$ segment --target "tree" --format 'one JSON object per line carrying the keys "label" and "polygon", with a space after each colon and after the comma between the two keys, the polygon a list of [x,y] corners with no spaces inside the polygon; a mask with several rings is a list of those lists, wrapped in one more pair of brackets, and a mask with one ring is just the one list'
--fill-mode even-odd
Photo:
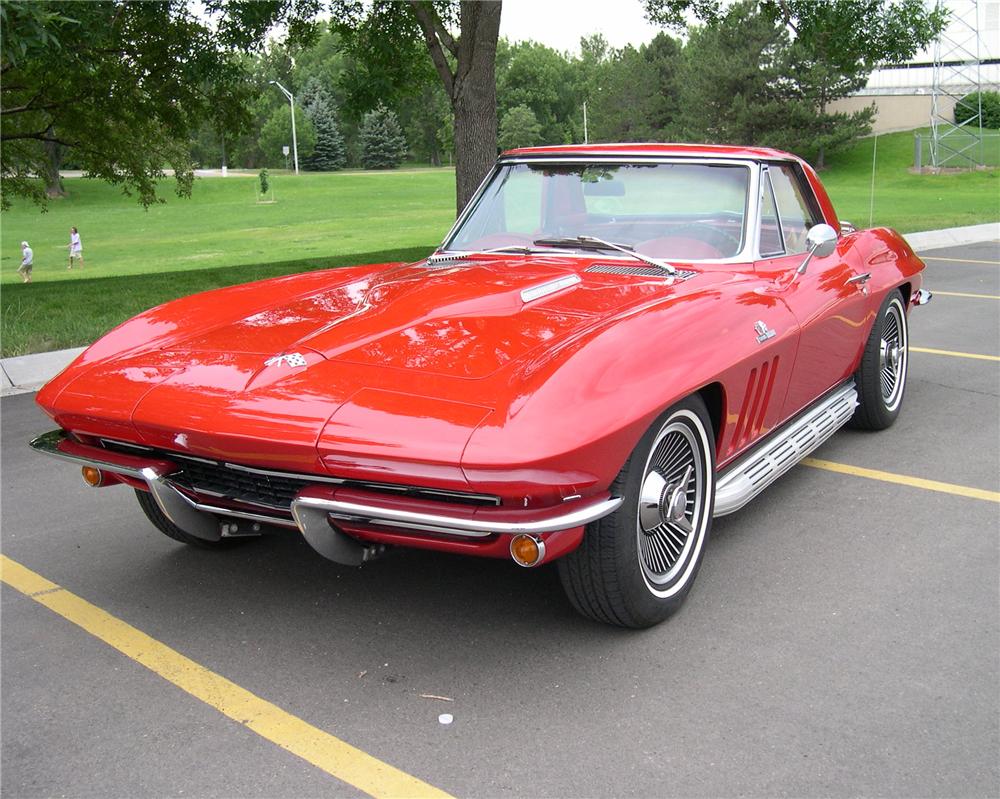
{"label": "tree", "polygon": [[[824,151],[829,144],[843,140],[845,126],[856,131],[863,129],[864,120],[858,117],[839,119],[845,115],[826,115],[829,103],[862,87],[876,65],[898,63],[909,58],[933,40],[944,27],[948,14],[940,5],[930,9],[920,0],[754,0],[751,4],[755,12],[788,32],[792,51],[788,58],[788,75],[794,79],[796,96],[820,115],[822,121],[816,138],[818,166],[822,166]],[[711,25],[724,21],[731,10],[724,10],[721,0],[644,0],[648,17],[654,22],[673,27],[684,27],[687,14],[692,14]]]}
{"label": "tree", "polygon": [[507,111],[500,124],[499,145],[501,150],[507,150],[522,147],[529,147],[538,144],[542,136],[541,127],[533,111],[525,105],[519,105]]}
{"label": "tree", "polygon": [[789,43],[788,32],[770,18],[759,13],[754,4],[744,2],[732,6],[723,17],[708,25],[690,30],[679,81],[680,109],[677,120],[677,131],[681,138],[703,142],[769,146],[799,151],[798,142],[803,107],[793,96],[785,74]]}
{"label": "tree", "polygon": [[573,63],[562,54],[544,45],[529,41],[510,45],[504,44],[505,53],[498,57],[497,72],[497,94],[499,115],[501,119],[511,110],[519,106],[529,108],[533,113],[540,127],[540,142],[546,144],[560,144],[574,139],[576,133],[573,118],[579,114],[583,100],[579,92]]}
{"label": "tree", "polygon": [[[495,62],[501,10],[501,0],[409,0],[405,3],[396,3],[391,0],[373,0],[370,6],[351,0],[333,0],[335,27],[352,56],[365,67],[369,83],[400,91],[413,81],[409,67],[415,57],[415,44],[425,46],[453,109],[457,210],[462,210],[495,160],[497,135]],[[452,33],[457,22],[458,36]]]}
{"label": "tree", "polygon": [[314,127],[316,138],[312,154],[303,160],[304,168],[315,171],[333,171],[343,168],[346,164],[346,148],[336,120],[336,110],[329,92],[317,78],[311,78],[307,83],[300,97],[302,108]]}
{"label": "tree", "polygon": [[381,105],[364,116],[360,133],[362,149],[362,161],[365,169],[391,169],[399,166],[407,152],[407,144],[396,116],[392,111]]}
{"label": "tree", "polygon": [[[156,183],[166,164],[174,168],[178,194],[190,194],[193,175],[188,149],[189,136],[206,121],[212,121],[217,130],[239,130],[247,124],[248,86],[235,49],[257,47],[278,17],[287,14],[278,3],[241,3],[234,0],[214,0],[207,5],[220,27],[214,32],[209,21],[195,15],[184,0],[152,2],[36,2],[32,0],[5,0],[0,6],[0,92],[2,205],[7,208],[13,195],[44,202],[43,189],[32,176],[52,172],[52,144],[91,175],[119,185],[146,206],[156,200]],[[302,0],[288,21],[293,34],[307,38],[308,28],[301,15],[315,13],[313,0]]]}
{"label": "tree", "polygon": [[[290,106],[286,103],[278,107],[261,130],[258,140],[266,165],[273,167],[285,167],[287,158],[283,155],[283,147],[288,146],[292,152],[293,143]],[[317,141],[317,132],[310,119],[300,105],[295,103],[295,125],[297,137],[297,147],[300,164],[312,155]]]}

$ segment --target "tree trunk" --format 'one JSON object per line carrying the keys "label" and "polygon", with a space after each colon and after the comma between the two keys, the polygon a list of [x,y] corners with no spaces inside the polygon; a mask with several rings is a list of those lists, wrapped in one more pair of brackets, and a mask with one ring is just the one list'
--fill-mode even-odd
{"label": "tree trunk", "polygon": [[[43,143],[46,154],[46,162],[44,168],[45,191],[48,198],[60,198],[68,195],[62,183],[60,173],[63,151],[63,146],[56,142],[47,140]],[[50,125],[46,131],[46,137],[51,139],[54,135],[54,128]]]}
{"label": "tree trunk", "polygon": [[499,0],[476,1],[462,0],[460,7],[460,38],[458,42],[457,68],[451,98],[454,115],[454,143],[455,147],[457,211],[460,214],[495,161],[497,154],[496,87],[495,71],[496,51],[500,24],[501,4]]}

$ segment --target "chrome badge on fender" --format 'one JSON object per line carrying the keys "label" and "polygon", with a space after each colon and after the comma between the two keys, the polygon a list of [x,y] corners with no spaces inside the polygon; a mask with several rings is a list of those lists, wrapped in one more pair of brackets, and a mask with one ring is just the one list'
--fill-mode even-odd
{"label": "chrome badge on fender", "polygon": [[758,343],[762,343],[774,337],[776,334],[775,330],[768,328],[765,322],[761,321],[756,321],[754,328],[757,335],[756,339]]}

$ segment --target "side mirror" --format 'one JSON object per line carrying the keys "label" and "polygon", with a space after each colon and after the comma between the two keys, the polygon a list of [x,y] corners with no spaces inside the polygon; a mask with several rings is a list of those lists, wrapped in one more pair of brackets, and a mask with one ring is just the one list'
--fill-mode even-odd
{"label": "side mirror", "polygon": [[826,257],[833,253],[836,247],[838,239],[838,233],[833,227],[822,222],[809,229],[806,240],[809,248],[806,257],[796,271],[800,275],[805,273],[808,264],[812,257]]}

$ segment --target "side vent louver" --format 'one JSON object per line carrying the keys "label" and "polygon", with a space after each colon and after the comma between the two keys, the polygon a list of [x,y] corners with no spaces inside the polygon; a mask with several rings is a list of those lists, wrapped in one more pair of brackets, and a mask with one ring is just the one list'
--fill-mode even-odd
{"label": "side vent louver", "polygon": [[761,365],[760,369],[754,368],[750,373],[730,451],[740,449],[750,440],[757,437],[762,432],[766,411],[769,406],[780,359],[777,355],[774,359]]}

